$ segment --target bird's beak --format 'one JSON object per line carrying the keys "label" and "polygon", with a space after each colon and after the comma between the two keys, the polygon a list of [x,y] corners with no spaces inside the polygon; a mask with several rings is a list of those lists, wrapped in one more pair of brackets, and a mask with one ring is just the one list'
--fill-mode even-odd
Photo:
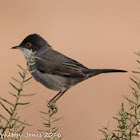
{"label": "bird's beak", "polygon": [[21,47],[19,46],[15,46],[10,49],[19,49]]}

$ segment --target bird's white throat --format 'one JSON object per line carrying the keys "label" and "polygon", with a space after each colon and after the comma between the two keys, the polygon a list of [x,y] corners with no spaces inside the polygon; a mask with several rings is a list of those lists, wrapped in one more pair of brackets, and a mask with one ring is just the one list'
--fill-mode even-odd
{"label": "bird's white throat", "polygon": [[20,49],[23,53],[25,57],[25,58],[29,60],[32,52],[33,51],[25,48],[20,48]]}

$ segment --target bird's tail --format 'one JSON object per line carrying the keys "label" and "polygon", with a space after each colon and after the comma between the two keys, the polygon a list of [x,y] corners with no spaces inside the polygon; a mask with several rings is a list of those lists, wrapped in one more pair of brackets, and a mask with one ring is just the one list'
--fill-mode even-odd
{"label": "bird's tail", "polygon": [[102,73],[107,73],[120,72],[128,72],[124,70],[110,69],[87,69],[89,70],[85,73],[89,76],[87,77],[91,77]]}

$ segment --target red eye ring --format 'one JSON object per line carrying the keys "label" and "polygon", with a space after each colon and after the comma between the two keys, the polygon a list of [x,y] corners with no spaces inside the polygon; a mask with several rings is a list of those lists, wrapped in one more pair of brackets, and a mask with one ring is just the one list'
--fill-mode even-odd
{"label": "red eye ring", "polygon": [[31,43],[29,42],[27,43],[26,44],[26,48],[30,48],[31,47]]}

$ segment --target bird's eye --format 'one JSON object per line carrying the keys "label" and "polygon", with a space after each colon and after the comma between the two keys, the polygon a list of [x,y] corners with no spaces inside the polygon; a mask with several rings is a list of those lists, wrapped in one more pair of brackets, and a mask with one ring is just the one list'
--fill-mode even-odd
{"label": "bird's eye", "polygon": [[26,44],[26,48],[30,48],[31,47],[31,43],[29,42],[27,43]]}

